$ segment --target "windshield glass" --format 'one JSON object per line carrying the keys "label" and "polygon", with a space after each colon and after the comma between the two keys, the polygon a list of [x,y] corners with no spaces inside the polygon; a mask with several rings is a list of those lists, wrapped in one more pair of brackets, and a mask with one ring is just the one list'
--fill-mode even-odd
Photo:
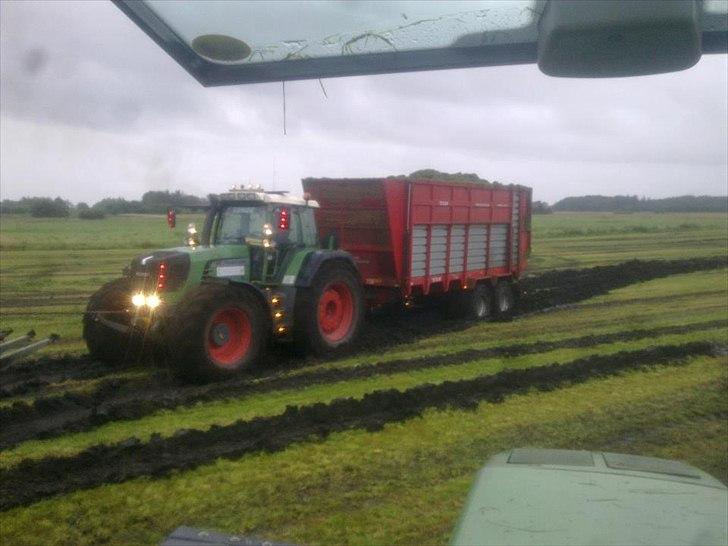
{"label": "windshield glass", "polygon": [[222,213],[218,223],[218,227],[214,241],[215,244],[241,244],[245,242],[245,237],[263,238],[263,227],[267,220],[267,208],[262,206],[239,206],[226,208]]}

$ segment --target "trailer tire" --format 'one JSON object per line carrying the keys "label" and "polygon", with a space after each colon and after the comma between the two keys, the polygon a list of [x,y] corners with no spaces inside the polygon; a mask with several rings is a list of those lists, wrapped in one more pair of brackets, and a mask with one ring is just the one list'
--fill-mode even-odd
{"label": "trailer tire", "polygon": [[484,320],[491,316],[493,311],[493,295],[491,290],[483,284],[478,284],[473,291],[464,293],[465,299],[465,307],[467,318],[474,320]]}
{"label": "trailer tire", "polygon": [[450,319],[485,320],[493,314],[493,294],[489,287],[480,283],[472,290],[465,291],[461,290],[455,291],[447,295],[445,310],[445,316]]}
{"label": "trailer tire", "polygon": [[494,292],[495,313],[499,319],[504,320],[510,319],[512,317],[515,305],[515,297],[512,285],[508,280],[500,280],[496,285]]}
{"label": "trailer tire", "polygon": [[321,266],[310,286],[299,291],[295,307],[295,317],[294,340],[299,351],[308,352],[321,356],[339,353],[347,349],[356,338],[362,326],[364,315],[364,305],[363,290],[357,274],[348,266],[338,261],[332,261]]}
{"label": "trailer tire", "polygon": [[196,382],[224,379],[253,368],[259,361],[267,342],[268,331],[265,310],[254,294],[243,288],[231,285],[210,283],[201,285],[190,292],[176,307],[168,321],[165,330],[167,353],[172,373],[184,380]]}
{"label": "trailer tire", "polygon": [[126,311],[131,293],[131,281],[127,278],[121,278],[106,283],[90,297],[83,318],[83,336],[92,359],[114,365],[119,365],[136,357],[140,348],[135,346],[140,342],[134,335],[120,332],[111,328],[97,320],[99,313],[110,319],[122,318],[121,323],[126,321]]}

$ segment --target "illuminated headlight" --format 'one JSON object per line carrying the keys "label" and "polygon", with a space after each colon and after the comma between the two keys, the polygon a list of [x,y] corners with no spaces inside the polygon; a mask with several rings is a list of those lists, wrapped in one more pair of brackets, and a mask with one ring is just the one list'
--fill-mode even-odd
{"label": "illuminated headlight", "polygon": [[137,293],[132,296],[131,300],[133,305],[137,307],[141,307],[145,305],[151,309],[155,309],[162,303],[161,299],[157,294],[153,294],[145,296],[143,293]]}

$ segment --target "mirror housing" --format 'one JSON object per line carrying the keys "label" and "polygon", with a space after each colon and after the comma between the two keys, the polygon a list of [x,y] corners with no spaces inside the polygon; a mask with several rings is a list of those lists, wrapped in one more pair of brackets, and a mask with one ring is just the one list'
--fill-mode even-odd
{"label": "mirror housing", "polygon": [[612,77],[645,75],[683,70],[696,64],[701,56],[701,9],[696,0],[674,0],[666,2],[662,0],[589,0],[549,0],[539,22],[538,51],[537,61],[541,71],[550,76],[569,77]]}

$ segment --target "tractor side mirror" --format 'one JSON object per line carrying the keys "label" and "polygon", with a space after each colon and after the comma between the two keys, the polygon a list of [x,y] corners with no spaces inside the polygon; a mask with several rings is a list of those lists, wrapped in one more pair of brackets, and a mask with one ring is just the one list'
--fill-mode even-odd
{"label": "tractor side mirror", "polygon": [[167,212],[167,222],[170,229],[174,229],[176,226],[176,213],[173,209],[169,209]]}

